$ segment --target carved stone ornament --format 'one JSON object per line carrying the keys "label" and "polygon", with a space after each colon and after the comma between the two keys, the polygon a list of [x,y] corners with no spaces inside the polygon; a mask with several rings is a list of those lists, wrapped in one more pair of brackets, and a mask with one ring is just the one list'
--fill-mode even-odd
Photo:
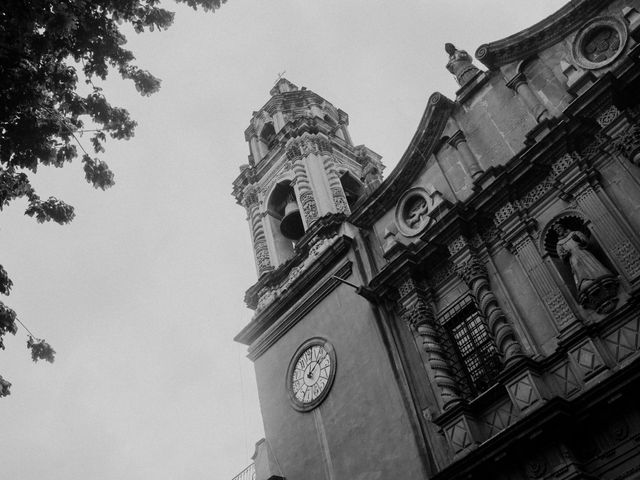
{"label": "carved stone ornament", "polygon": [[473,65],[471,56],[465,50],[458,50],[452,43],[447,43],[445,46],[445,50],[450,57],[446,66],[447,70],[451,72],[456,78],[458,84],[462,87],[478,75],[480,71],[477,67]]}
{"label": "carved stone ornament", "polygon": [[572,54],[577,64],[586,69],[598,69],[608,65],[617,59],[623,51],[626,45],[628,35],[625,23],[614,17],[597,17],[586,23],[577,33],[572,46]]}
{"label": "carved stone ornament", "polygon": [[399,200],[396,208],[395,217],[398,230],[404,235],[408,237],[416,236],[431,224],[433,220],[432,216],[436,207],[442,202],[442,198],[439,192],[434,191],[431,195],[425,188],[416,187],[407,191]]}

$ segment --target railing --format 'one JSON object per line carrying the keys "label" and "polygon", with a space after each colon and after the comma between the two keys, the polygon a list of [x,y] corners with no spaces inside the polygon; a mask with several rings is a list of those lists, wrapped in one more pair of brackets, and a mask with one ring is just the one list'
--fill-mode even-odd
{"label": "railing", "polygon": [[232,480],[255,480],[256,478],[255,464],[252,463],[246,468],[241,472],[235,476]]}

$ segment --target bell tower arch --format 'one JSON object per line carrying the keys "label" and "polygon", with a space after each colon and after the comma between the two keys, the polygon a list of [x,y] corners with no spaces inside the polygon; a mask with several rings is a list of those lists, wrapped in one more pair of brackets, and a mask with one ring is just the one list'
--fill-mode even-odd
{"label": "bell tower arch", "polygon": [[246,207],[252,236],[257,269],[259,277],[283,264],[295,254],[295,246],[318,219],[331,214],[349,215],[353,207],[364,194],[364,179],[373,171],[380,178],[383,167],[379,155],[363,146],[354,146],[349,135],[347,114],[305,87],[300,88],[282,77],[270,91],[271,97],[264,106],[254,113],[245,132],[245,138],[249,145],[248,163],[240,167],[241,173],[235,181],[233,193],[238,203]]}

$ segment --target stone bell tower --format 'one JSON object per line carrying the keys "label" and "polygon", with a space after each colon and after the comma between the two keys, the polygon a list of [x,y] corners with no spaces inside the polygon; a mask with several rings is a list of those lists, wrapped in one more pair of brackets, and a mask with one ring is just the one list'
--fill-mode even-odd
{"label": "stone bell tower", "polygon": [[305,87],[299,88],[282,77],[270,91],[271,99],[259,110],[254,113],[244,135],[250,150],[248,163],[240,167],[241,172],[233,185],[233,193],[238,203],[246,208],[252,237],[257,271],[260,276],[278,267],[294,256],[296,244],[319,218],[331,214],[349,215],[353,206],[366,192],[376,188],[380,184],[382,167],[380,156],[363,146],[354,146],[349,135],[347,114]]}

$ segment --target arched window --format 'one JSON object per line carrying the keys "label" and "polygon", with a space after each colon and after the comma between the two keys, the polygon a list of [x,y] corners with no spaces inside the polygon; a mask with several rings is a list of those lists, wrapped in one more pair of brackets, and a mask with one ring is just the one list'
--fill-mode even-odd
{"label": "arched window", "polygon": [[340,179],[349,207],[352,211],[358,200],[362,197],[364,192],[364,188],[361,182],[354,177],[350,172],[346,171],[341,174]]}
{"label": "arched window", "polygon": [[263,157],[266,156],[269,151],[275,144],[276,133],[272,122],[266,122],[259,134],[261,152]]}
{"label": "arched window", "polygon": [[269,223],[272,234],[276,260],[278,266],[294,255],[295,242],[304,234],[304,229],[294,190],[288,180],[276,184],[271,193],[267,205],[267,216],[266,218]]}

